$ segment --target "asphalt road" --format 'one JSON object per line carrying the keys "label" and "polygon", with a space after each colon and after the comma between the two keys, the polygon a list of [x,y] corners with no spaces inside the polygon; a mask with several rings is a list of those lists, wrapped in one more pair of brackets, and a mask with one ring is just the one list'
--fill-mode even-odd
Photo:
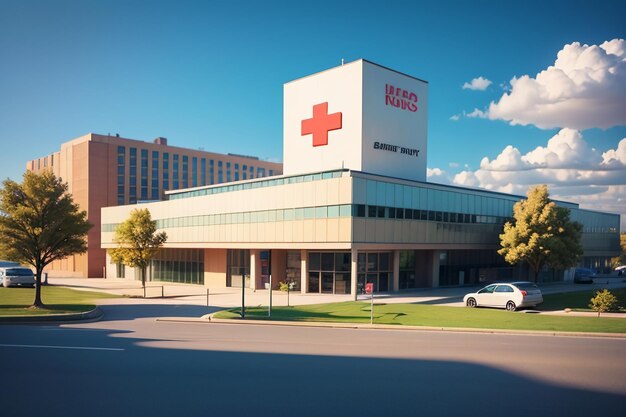
{"label": "asphalt road", "polygon": [[335,416],[513,416],[522,415],[555,416],[623,415],[626,404],[626,339],[536,336],[410,331],[156,322],[156,316],[199,316],[207,311],[200,306],[147,305],[104,306],[105,320],[94,323],[66,325],[0,325],[0,415],[8,417],[31,416]]}

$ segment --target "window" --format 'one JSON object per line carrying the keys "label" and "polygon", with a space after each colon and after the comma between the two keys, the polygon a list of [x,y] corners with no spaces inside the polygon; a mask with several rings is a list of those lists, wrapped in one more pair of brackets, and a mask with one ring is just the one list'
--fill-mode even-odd
{"label": "window", "polygon": [[182,161],[182,178],[183,188],[187,188],[189,187],[188,174],[189,174],[188,169],[188,156],[184,155],[183,154]]}
{"label": "window", "polygon": [[173,189],[178,189],[179,187],[179,155],[175,154],[173,156]]}
{"label": "window", "polygon": [[117,169],[117,173],[118,177],[117,182],[118,187],[117,200],[118,204],[121,205],[125,203],[125,146],[118,146],[117,153],[117,162],[118,164]]}
{"label": "window", "polygon": [[163,161],[162,165],[163,177],[163,189],[165,190],[169,190],[169,153],[163,153]]}
{"label": "window", "polygon": [[231,182],[231,164],[232,163],[228,162],[226,164],[226,180],[227,182]]}
{"label": "window", "polygon": [[198,167],[198,161],[197,157],[192,157],[192,187],[197,187],[198,185],[198,171],[197,173]]}
{"label": "window", "polygon": [[201,161],[201,184],[202,186],[206,185],[206,158],[202,158]]}
{"label": "window", "polygon": [[141,184],[140,191],[141,189],[140,200],[148,200],[148,149],[141,149],[141,179],[140,177]]}
{"label": "window", "polygon": [[211,185],[215,184],[214,179],[214,175],[215,167],[214,160],[210,159],[212,160],[209,160],[209,180]]}
{"label": "window", "polygon": [[152,168],[151,173],[152,171],[151,182],[151,200],[159,200],[159,155],[158,151],[152,151]]}
{"label": "window", "polygon": [[137,148],[130,147],[129,168],[129,203],[133,204],[137,202]]}
{"label": "window", "polygon": [[222,183],[224,182],[223,171],[223,163],[222,161],[218,161],[218,183]]}

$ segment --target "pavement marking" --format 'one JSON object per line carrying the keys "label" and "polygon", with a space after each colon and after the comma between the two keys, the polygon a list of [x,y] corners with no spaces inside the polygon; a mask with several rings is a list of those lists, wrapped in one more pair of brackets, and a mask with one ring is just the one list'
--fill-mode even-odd
{"label": "pavement marking", "polygon": [[91,347],[64,346],[40,345],[32,345],[10,344],[0,344],[0,347],[9,347],[32,348],[37,348],[60,349],[86,350],[114,351],[123,351],[126,349],[120,348],[113,348]]}

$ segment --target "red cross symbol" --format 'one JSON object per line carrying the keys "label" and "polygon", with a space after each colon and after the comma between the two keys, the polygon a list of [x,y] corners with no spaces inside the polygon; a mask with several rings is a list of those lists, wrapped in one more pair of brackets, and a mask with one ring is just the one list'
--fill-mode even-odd
{"label": "red cross symbol", "polygon": [[312,134],[314,147],[328,145],[328,132],[332,130],[337,130],[342,128],[342,112],[328,114],[328,102],[313,105],[313,118],[302,120],[301,125],[301,136]]}

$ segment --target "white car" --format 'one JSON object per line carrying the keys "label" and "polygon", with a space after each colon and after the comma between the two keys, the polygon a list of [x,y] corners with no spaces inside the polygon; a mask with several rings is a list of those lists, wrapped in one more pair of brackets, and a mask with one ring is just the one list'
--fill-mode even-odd
{"label": "white car", "polygon": [[12,266],[8,267],[0,267],[0,285],[7,287],[15,285],[35,286],[35,277],[31,269],[25,267],[17,266]]}
{"label": "white car", "polygon": [[526,307],[534,307],[543,302],[541,290],[533,283],[529,282],[515,282],[511,283],[495,283],[487,286],[474,293],[465,294],[463,301],[467,307],[475,307],[480,306],[505,308],[510,311],[514,311],[519,308]]}

